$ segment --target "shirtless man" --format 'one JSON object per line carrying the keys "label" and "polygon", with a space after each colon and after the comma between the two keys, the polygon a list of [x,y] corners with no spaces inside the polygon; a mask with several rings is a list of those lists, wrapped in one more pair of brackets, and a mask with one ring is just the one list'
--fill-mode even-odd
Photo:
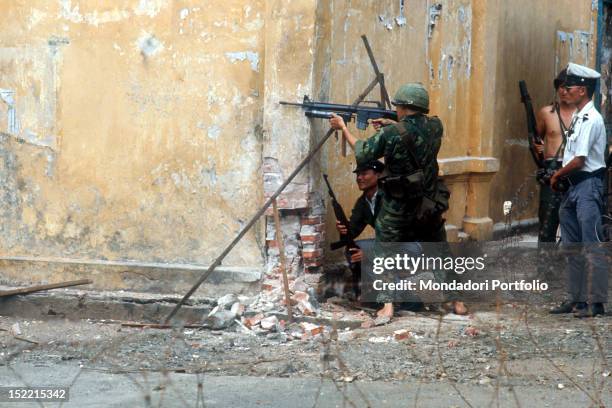
{"label": "shirtless man", "polygon": [[[543,159],[547,169],[558,169],[562,167],[563,149],[563,140],[562,131],[567,130],[570,126],[575,107],[569,104],[567,91],[561,86],[565,80],[566,73],[564,68],[559,74],[553,83],[557,93],[558,101],[550,105],[541,108],[537,115],[537,133],[543,137],[544,144],[535,144],[536,149]],[[539,242],[556,242],[557,231],[559,224],[559,209],[563,194],[553,190],[548,183],[544,183],[539,179],[540,184],[539,225]]]}

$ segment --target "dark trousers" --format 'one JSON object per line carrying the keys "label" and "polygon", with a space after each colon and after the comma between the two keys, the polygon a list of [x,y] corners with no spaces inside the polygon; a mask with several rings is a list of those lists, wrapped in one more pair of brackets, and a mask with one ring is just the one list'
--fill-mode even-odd
{"label": "dark trousers", "polygon": [[[345,252],[345,257],[349,265],[352,274],[351,279],[352,291],[357,298],[361,293],[361,267],[362,263],[360,262],[353,264],[351,261],[351,252],[347,250]],[[375,243],[375,239],[363,239],[354,241],[361,250],[362,250],[364,254],[368,254],[373,253]]]}
{"label": "dark trousers", "polygon": [[603,179],[599,177],[591,177],[570,187],[569,191],[565,194],[560,210],[562,241],[563,246],[578,253],[578,255],[570,255],[568,263],[568,277],[567,286],[569,298],[572,302],[584,302],[589,301],[593,303],[606,302],[608,289],[608,275],[610,266],[606,247],[601,243],[603,239],[602,216],[604,194]]}

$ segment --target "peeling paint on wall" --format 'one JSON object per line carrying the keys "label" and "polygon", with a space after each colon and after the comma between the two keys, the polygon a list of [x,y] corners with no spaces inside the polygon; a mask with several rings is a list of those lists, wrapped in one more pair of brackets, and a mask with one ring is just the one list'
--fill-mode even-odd
{"label": "peeling paint on wall", "polygon": [[116,9],[109,11],[100,12],[95,9],[93,12],[82,14],[79,9],[79,4],[76,4],[73,8],[71,0],[60,0],[60,11],[59,18],[75,23],[80,23],[84,22],[90,25],[96,26],[107,23],[114,23],[129,18],[131,15],[130,11]]}
{"label": "peeling paint on wall", "polygon": [[168,0],[139,0],[138,6],[134,10],[135,15],[145,15],[152,18],[158,15],[160,11],[168,6],[169,2]]}
{"label": "peeling paint on wall", "polygon": [[212,125],[207,128],[207,134],[208,138],[215,140],[217,140],[219,136],[221,133],[221,129],[220,127],[216,125]]}
{"label": "peeling paint on wall", "polygon": [[405,8],[405,0],[399,0],[399,15],[395,18],[396,24],[400,27],[406,25]]}
{"label": "peeling paint on wall", "polygon": [[[378,20],[387,30],[392,31],[394,27],[394,22],[399,28],[403,27],[407,24],[407,20],[405,14],[405,0],[399,0],[399,12],[397,16],[387,16],[387,14],[378,14]],[[348,18],[345,23],[344,31],[347,32],[348,30]]]}
{"label": "peeling paint on wall", "polygon": [[7,108],[7,133],[15,135],[19,133],[19,128],[16,116],[14,95],[16,93],[12,90],[0,89],[0,99],[6,104]]}
{"label": "peeling paint on wall", "polygon": [[[393,30],[393,18],[389,18],[383,15],[379,15],[378,17],[380,22],[390,31]],[[345,27],[345,31],[347,30]]]}
{"label": "peeling paint on wall", "polygon": [[431,39],[433,35],[433,32],[438,20],[441,18],[442,12],[442,5],[441,3],[437,3],[430,6],[429,11],[428,39]]}
{"label": "peeling paint on wall", "polygon": [[61,62],[61,47],[69,43],[68,39],[59,37],[51,37],[48,41],[48,46],[36,47],[0,48],[0,72],[3,79],[2,84],[6,88],[0,106],[6,106],[6,119],[7,125],[2,128],[20,141],[38,146],[55,148],[56,142],[56,128],[58,67]]}
{"label": "peeling paint on wall", "polygon": [[592,33],[582,30],[577,30],[573,32],[567,32],[558,30],[556,34],[556,41],[557,39],[555,58],[555,74],[563,68],[568,62],[572,62],[584,65],[589,65],[590,57],[590,52],[592,37]]}
{"label": "peeling paint on wall", "polygon": [[243,61],[248,60],[251,65],[251,69],[256,72],[259,72],[259,55],[257,52],[247,51],[242,52],[226,52],[225,54],[227,58],[229,58],[231,63],[235,63],[239,61]]}
{"label": "peeling paint on wall", "polygon": [[143,33],[137,42],[138,47],[144,57],[150,57],[156,54],[164,49],[163,43],[157,39],[154,35],[147,33]]}

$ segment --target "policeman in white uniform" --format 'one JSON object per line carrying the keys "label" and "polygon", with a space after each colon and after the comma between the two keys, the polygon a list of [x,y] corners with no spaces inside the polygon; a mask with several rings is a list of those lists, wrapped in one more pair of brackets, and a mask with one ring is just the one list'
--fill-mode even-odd
{"label": "policeman in white uniform", "polygon": [[577,317],[591,317],[604,314],[604,305],[607,301],[608,273],[610,266],[603,246],[602,217],[604,206],[604,196],[606,133],[603,118],[595,108],[592,98],[600,73],[587,67],[571,63],[567,66],[567,78],[563,86],[567,91],[572,104],[576,105],[577,110],[573,116],[571,125],[567,132],[567,140],[563,160],[563,166],[551,179],[551,186],[555,187],[561,177],[568,178],[570,186],[564,197],[559,211],[561,231],[561,239],[564,246],[578,248],[584,256],[569,256],[567,288],[569,299],[550,313],[573,313]]}

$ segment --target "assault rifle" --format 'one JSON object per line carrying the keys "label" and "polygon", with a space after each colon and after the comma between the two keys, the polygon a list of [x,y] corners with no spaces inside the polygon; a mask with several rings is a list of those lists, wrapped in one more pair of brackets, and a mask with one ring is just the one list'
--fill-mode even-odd
{"label": "assault rifle", "polygon": [[353,116],[356,116],[356,125],[358,129],[363,130],[367,128],[369,120],[383,118],[391,119],[397,121],[397,115],[395,111],[384,109],[379,106],[374,107],[361,105],[347,105],[311,101],[307,95],[305,95],[302,103],[295,103],[282,101],[278,102],[282,105],[298,106],[306,109],[305,114],[307,117],[320,118],[331,118],[332,114],[336,114],[344,119],[347,123],[353,119]]}
{"label": "assault rifle", "polygon": [[[328,192],[330,196],[331,202],[336,219],[349,230],[349,221],[345,214],[344,210],[337,200],[337,199],[328,180],[328,175],[324,174],[323,173],[323,177],[328,188]],[[354,237],[351,236],[350,231],[348,231],[347,234],[340,234],[340,240],[332,243],[330,245],[331,250],[335,250],[347,246],[348,249],[359,248],[354,241]]]}
{"label": "assault rifle", "polygon": [[532,104],[531,98],[528,92],[526,82],[522,79],[519,83],[519,89],[522,103],[524,104],[527,121],[528,140],[530,152],[534,161],[538,168],[544,168],[544,164],[539,154],[535,148],[535,144],[542,144],[543,141],[537,132],[536,125],[536,120]]}
{"label": "assault rifle", "polygon": [[[335,216],[338,221],[347,228],[347,234],[340,234],[340,240],[330,244],[331,250],[335,250],[346,246],[350,253],[350,249],[359,249],[359,246],[355,243],[354,238],[351,234],[349,229],[350,225],[342,207],[337,200],[335,195],[328,180],[328,176],[323,173],[323,177],[327,186]],[[360,283],[359,285],[361,270],[361,262],[353,263],[349,262],[352,275],[353,290],[356,296],[360,296]]]}

